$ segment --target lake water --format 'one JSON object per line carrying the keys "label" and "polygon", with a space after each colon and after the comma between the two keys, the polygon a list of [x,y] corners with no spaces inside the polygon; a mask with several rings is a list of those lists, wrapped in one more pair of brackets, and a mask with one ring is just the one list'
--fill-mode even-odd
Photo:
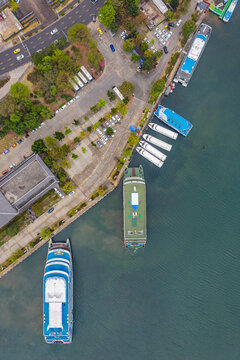
{"label": "lake water", "polygon": [[74,336],[72,345],[48,345],[44,343],[42,332],[42,281],[47,249],[45,245],[0,281],[0,359],[16,360],[78,360],[236,360],[240,358],[240,240],[239,231],[240,167],[239,163],[240,143],[240,99],[239,95],[240,73],[240,14],[238,6],[229,24],[221,23],[216,16],[210,15],[207,22],[213,26],[213,32],[204,54],[188,87],[177,86],[174,93],[163,103],[189,120],[195,125],[187,138],[179,137],[177,141],[165,140],[172,143],[173,147],[163,167],[159,169],[136,154],[131,162],[132,167],[143,163],[147,185],[148,241],[146,249],[133,254],[123,248],[122,215],[122,184],[104,200],[62,232],[57,238],[71,236],[74,260]]}

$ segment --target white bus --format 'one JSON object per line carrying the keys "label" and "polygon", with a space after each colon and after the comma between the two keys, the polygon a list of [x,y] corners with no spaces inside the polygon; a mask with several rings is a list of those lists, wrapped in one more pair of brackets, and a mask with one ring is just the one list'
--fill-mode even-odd
{"label": "white bus", "polygon": [[81,66],[80,70],[81,68],[81,70],[90,82],[91,80],[92,82],[93,78],[84,66]]}
{"label": "white bus", "polygon": [[81,89],[82,87],[83,89],[84,85],[79,78],[75,75],[74,77],[73,75],[73,79]]}
{"label": "white bus", "polygon": [[79,71],[77,74],[81,81],[85,84],[89,83],[88,82],[85,76]]}
{"label": "white bus", "polygon": [[112,89],[115,93],[120,99],[122,101],[124,98],[120,91],[119,90],[116,86],[113,86]]}
{"label": "white bus", "polygon": [[79,86],[75,83],[76,82],[71,79],[69,81],[69,82],[72,87],[74,90],[74,91],[78,92],[76,91],[79,91],[80,87],[79,89]]}

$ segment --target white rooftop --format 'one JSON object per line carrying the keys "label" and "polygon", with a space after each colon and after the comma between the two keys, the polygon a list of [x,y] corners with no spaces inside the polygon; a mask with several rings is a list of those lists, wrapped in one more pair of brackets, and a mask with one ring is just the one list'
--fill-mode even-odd
{"label": "white rooftop", "polygon": [[163,14],[167,13],[168,9],[165,3],[161,0],[153,0],[153,2]]}
{"label": "white rooftop", "polygon": [[52,303],[65,303],[66,301],[66,282],[64,278],[58,277],[47,278],[45,285],[45,302]]}
{"label": "white rooftop", "polygon": [[131,193],[131,203],[134,207],[134,205],[139,205],[139,196],[137,195],[140,195],[136,192],[132,192],[134,193]]}
{"label": "white rooftop", "polygon": [[188,56],[191,59],[195,61],[197,61],[202,50],[204,46],[205,42],[203,39],[197,37],[194,41],[191,48],[189,53]]}

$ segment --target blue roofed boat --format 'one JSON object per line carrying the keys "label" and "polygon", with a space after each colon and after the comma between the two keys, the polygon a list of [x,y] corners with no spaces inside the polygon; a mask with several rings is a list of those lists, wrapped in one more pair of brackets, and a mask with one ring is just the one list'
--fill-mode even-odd
{"label": "blue roofed boat", "polygon": [[72,259],[70,241],[69,239],[62,241],[54,242],[52,238],[49,243],[48,252],[44,275],[44,305],[43,332],[45,341],[50,344],[55,343],[72,343],[73,321],[73,274]]}
{"label": "blue roofed boat", "polygon": [[224,23],[225,22],[229,22],[230,19],[236,7],[238,0],[233,0],[230,4],[230,5],[223,18]]}
{"label": "blue roofed boat", "polygon": [[159,105],[155,112],[154,113],[158,118],[166,124],[171,127],[184,136],[187,136],[190,130],[192,129],[193,125],[188,121],[173,111],[167,108],[160,105]]}

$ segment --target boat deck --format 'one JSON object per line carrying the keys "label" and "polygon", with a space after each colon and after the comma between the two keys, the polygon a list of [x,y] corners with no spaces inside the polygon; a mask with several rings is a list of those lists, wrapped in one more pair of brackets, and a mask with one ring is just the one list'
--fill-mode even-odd
{"label": "boat deck", "polygon": [[[146,196],[145,181],[141,172],[139,168],[129,168],[125,174],[124,179],[124,237],[125,245],[130,244],[139,246],[140,244],[145,245],[146,241]],[[135,194],[138,193],[138,199],[137,201],[138,205],[133,205],[133,195],[131,194]]]}

